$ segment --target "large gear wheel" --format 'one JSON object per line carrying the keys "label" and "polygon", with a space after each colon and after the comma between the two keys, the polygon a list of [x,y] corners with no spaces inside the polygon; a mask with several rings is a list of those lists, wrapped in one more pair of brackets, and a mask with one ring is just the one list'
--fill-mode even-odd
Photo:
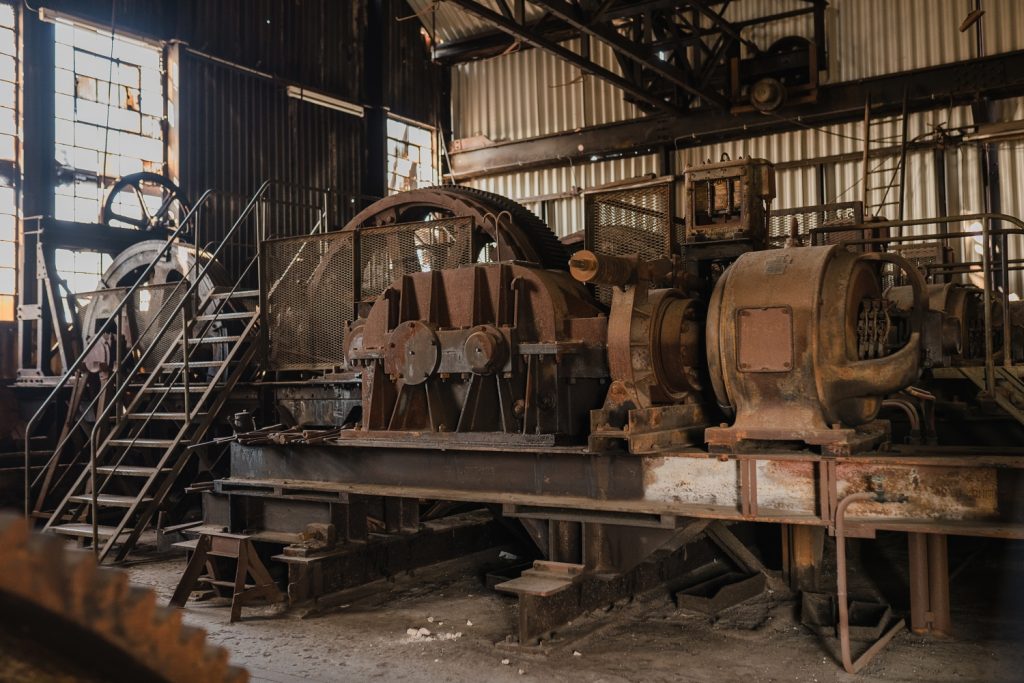
{"label": "large gear wheel", "polygon": [[472,218],[477,236],[484,241],[501,243],[501,254],[512,255],[513,259],[535,263],[547,269],[567,270],[568,251],[546,224],[532,212],[516,202],[505,197],[473,188],[453,185],[446,185],[403,192],[379,200],[356,215],[343,229],[354,230],[363,227],[422,221],[445,216],[463,216]]}
{"label": "large gear wheel", "polygon": [[158,606],[154,591],[129,585],[125,572],[97,566],[91,553],[69,549],[58,537],[33,535],[24,519],[11,515],[1,515],[0,524],[0,606],[0,680],[57,681],[161,681],[166,683],[247,682],[247,671],[228,665],[228,651],[207,644],[204,630],[182,625],[180,611]]}

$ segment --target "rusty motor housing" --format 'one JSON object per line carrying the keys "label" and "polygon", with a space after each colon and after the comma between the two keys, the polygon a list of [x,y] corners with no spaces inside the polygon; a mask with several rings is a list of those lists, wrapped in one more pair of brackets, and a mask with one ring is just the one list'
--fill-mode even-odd
{"label": "rusty motor housing", "polygon": [[[863,425],[875,419],[885,395],[904,388],[917,378],[921,357],[921,329],[928,302],[923,278],[907,260],[890,253],[855,253],[836,245],[752,252],[740,256],[717,283],[709,305],[706,345],[711,380],[719,403],[736,417],[732,427],[708,429],[708,443],[734,443],[739,440],[792,440],[815,444],[833,441],[842,430]],[[913,289],[909,337],[903,347],[883,357],[862,359],[864,312],[873,308],[882,297],[881,262],[891,262],[906,271]]]}

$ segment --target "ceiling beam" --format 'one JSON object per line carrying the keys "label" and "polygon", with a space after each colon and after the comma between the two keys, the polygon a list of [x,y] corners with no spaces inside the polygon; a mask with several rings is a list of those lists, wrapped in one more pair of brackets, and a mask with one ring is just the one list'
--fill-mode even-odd
{"label": "ceiling beam", "polygon": [[554,16],[580,31],[608,45],[617,53],[652,71],[679,88],[724,110],[729,108],[730,103],[721,93],[696,87],[687,75],[671,64],[650,53],[650,48],[638,44],[630,40],[609,25],[595,22],[586,17],[572,5],[562,0],[530,0],[535,4],[547,10]]}
{"label": "ceiling beam", "polygon": [[691,112],[685,117],[651,116],[624,122],[584,128],[577,131],[451,152],[451,167],[455,179],[460,180],[535,168],[555,166],[573,161],[650,152],[665,147],[685,148],[861,119],[865,100],[869,93],[875,116],[900,113],[905,91],[909,112],[935,109],[953,104],[967,104],[979,98],[1000,99],[1024,94],[1024,50],[1009,53],[855,81],[819,86],[818,103],[785,108],[775,116],[753,112],[730,116],[713,110]]}
{"label": "ceiling beam", "polygon": [[[433,51],[433,59],[443,65],[448,66],[466,62],[496,57],[508,52],[519,41],[517,37],[503,31],[494,31],[436,45]],[[526,28],[552,42],[560,42],[579,37],[579,32],[562,22],[549,17],[544,20],[523,24]],[[520,43],[522,49],[533,49],[532,45]]]}
{"label": "ceiling beam", "polygon": [[645,102],[663,112],[679,116],[688,114],[687,110],[678,107],[652,94],[642,87],[604,67],[543,36],[533,32],[528,28],[472,0],[450,0],[467,11],[493,24],[503,31],[531,44],[540,49],[547,51],[578,67],[585,73],[592,74],[603,79],[639,100]]}

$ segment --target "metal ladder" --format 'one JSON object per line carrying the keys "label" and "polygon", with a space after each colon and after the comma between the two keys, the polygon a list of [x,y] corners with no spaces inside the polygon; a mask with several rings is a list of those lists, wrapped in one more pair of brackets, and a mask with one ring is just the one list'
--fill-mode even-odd
{"label": "metal ladder", "polygon": [[[870,97],[865,102],[864,117],[862,129],[863,141],[861,191],[865,217],[882,217],[889,208],[896,214],[893,219],[902,220],[904,216],[904,192],[908,143],[908,122],[907,99],[905,94],[902,113],[898,116],[874,120],[871,119]],[[900,136],[877,136],[873,129],[880,127],[887,126],[893,123],[900,125]],[[884,153],[882,157],[873,163],[871,153]],[[882,192],[880,201],[872,204],[872,196]],[[885,150],[895,150],[896,154],[888,154]]]}
{"label": "metal ladder", "polygon": [[[124,382],[129,396],[123,411],[113,410],[113,401],[103,413],[112,412],[113,426],[103,435],[96,434],[98,445],[88,467],[82,470],[43,528],[61,535],[91,540],[100,560],[118,546],[117,561],[123,560],[165,501],[196,445],[200,444],[238,383],[251,371],[257,349],[258,307],[230,305],[258,299],[258,290],[233,290],[213,293],[199,304],[200,315],[189,316],[188,305],[182,309],[182,329],[150,372],[140,369]],[[220,355],[218,360],[197,360],[195,356]],[[203,350],[216,346],[224,353],[204,354]]]}

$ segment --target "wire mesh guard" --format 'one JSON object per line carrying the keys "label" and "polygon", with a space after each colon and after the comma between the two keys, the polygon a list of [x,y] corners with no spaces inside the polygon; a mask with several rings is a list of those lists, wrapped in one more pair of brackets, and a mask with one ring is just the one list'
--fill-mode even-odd
{"label": "wire mesh guard", "polygon": [[473,221],[467,217],[458,217],[437,220],[366,228],[359,230],[360,262],[360,300],[373,300],[389,287],[398,278],[411,273],[457,268],[473,263],[472,242]]}
{"label": "wire mesh guard", "polygon": [[[777,248],[783,247],[790,233],[794,220],[797,226],[797,232],[804,245],[811,245],[809,237],[811,230],[828,225],[858,224],[863,222],[863,211],[861,202],[846,202],[797,208],[770,212],[768,223],[768,242],[770,247]],[[844,231],[824,234],[824,244],[833,244],[851,237]],[[854,239],[859,239],[863,236],[858,234]]]}
{"label": "wire mesh guard", "polygon": [[[127,340],[130,347],[137,339],[141,339],[139,347],[145,355],[142,366],[146,371],[152,371],[158,366],[160,361],[182,333],[182,323],[178,321],[167,322],[177,309],[188,289],[188,283],[175,283],[139,287],[134,294],[128,312],[127,326],[129,334]],[[166,323],[166,330],[160,334]]]}
{"label": "wire mesh guard", "polygon": [[328,370],[343,365],[345,358],[345,335],[348,324],[353,320],[356,300],[354,272],[354,232],[346,231],[272,240],[263,243],[261,251],[261,286],[263,290],[262,323],[265,336],[267,366],[272,370]]}
{"label": "wire mesh guard", "polygon": [[[665,183],[591,193],[586,196],[586,247],[597,254],[625,256],[638,255],[643,260],[651,260],[667,256],[671,253],[671,231],[673,220],[671,201],[672,195],[672,183]],[[604,304],[611,301],[611,287],[598,286],[596,295]]]}

